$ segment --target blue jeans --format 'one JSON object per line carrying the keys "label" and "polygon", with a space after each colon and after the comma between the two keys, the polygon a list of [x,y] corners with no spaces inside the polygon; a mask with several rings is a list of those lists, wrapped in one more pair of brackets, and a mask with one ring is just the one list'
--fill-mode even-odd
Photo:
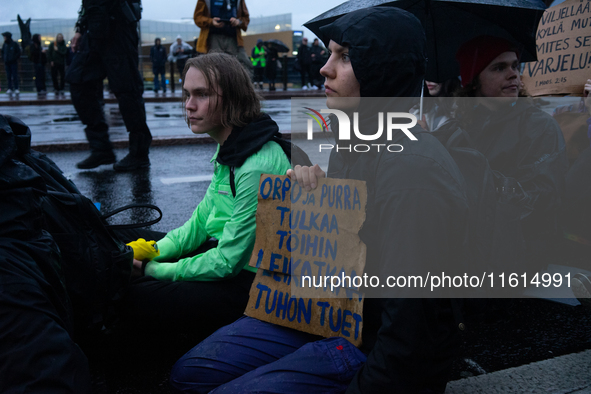
{"label": "blue jeans", "polygon": [[12,90],[13,89],[18,89],[19,87],[18,65],[17,61],[12,63],[7,63],[5,64],[5,68],[7,76],[8,89]]}
{"label": "blue jeans", "polygon": [[161,79],[162,89],[163,92],[166,92],[166,84],[165,71],[165,67],[164,65],[162,66],[153,67],[154,81],[154,91],[156,91],[160,90],[160,86],[159,75]]}
{"label": "blue jeans", "polygon": [[341,337],[325,338],[272,324],[249,317],[243,317],[235,322],[220,329],[180,358],[172,369],[170,382],[174,392],[185,393],[207,393],[213,390],[214,393],[249,393],[262,392],[285,393],[344,393],[356,373],[366,361],[366,356],[352,344]]}

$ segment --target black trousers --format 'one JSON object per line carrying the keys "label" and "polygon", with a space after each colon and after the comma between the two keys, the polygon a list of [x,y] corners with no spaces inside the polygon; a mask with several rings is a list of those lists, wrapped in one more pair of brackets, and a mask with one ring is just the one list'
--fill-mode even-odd
{"label": "black trousers", "polygon": [[315,85],[319,87],[323,84],[324,77],[321,76],[320,71],[324,64],[320,63],[315,63],[317,64],[312,64],[310,67],[310,72],[311,78],[310,80],[311,84]]}
{"label": "black trousers", "polygon": [[[197,343],[218,329],[233,322],[242,316],[247,304],[250,290],[255,274],[243,269],[237,276],[225,280],[213,281],[162,281],[148,276],[133,280],[126,297],[123,301],[121,311],[122,327],[134,333],[140,332],[152,342],[161,340],[166,342],[167,336],[182,333],[190,333]],[[141,238],[148,240],[159,240],[166,234],[145,230],[126,230],[118,232],[119,237],[127,243]],[[211,239],[193,252],[184,257],[194,256],[217,246],[217,241]]]}
{"label": "black trousers", "polygon": [[254,82],[257,83],[262,83],[264,78],[265,70],[265,68],[263,67],[254,67]]}
{"label": "black trousers", "polygon": [[152,136],[146,122],[146,115],[143,97],[143,82],[138,70],[138,37],[136,24],[129,24],[115,20],[109,24],[109,29],[105,38],[91,38],[88,33],[82,36],[79,52],[76,53],[66,74],[66,78],[69,83],[73,103],[82,122],[86,127],[86,135],[89,142],[91,151],[111,151],[112,147],[108,133],[108,128],[97,89],[104,78],[108,78],[110,89],[117,98],[120,111],[125,125],[130,135],[130,153],[135,153],[139,155],[147,155]]}
{"label": "black trousers", "polygon": [[46,73],[45,65],[40,63],[34,63],[35,79],[35,81],[36,89],[38,93],[46,90],[46,78],[45,71]]}
{"label": "black trousers", "polygon": [[189,58],[179,58],[181,59],[177,59],[176,63],[178,72],[179,72],[179,78],[182,78],[182,76],[185,66],[186,63]]}
{"label": "black trousers", "polygon": [[302,87],[306,85],[306,74],[308,77],[308,82],[311,83],[313,82],[313,77],[311,71],[311,65],[303,65],[302,64],[300,74],[301,72],[301,79]]}
{"label": "black trousers", "polygon": [[51,67],[51,74],[54,90],[55,91],[59,91],[64,90],[65,82],[65,65],[63,64],[55,64],[54,62],[54,66]]}

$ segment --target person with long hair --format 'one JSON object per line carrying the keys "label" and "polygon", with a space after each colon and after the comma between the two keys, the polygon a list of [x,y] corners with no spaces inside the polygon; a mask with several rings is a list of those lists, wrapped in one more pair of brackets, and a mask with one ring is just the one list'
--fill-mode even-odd
{"label": "person with long hair", "polygon": [[51,74],[55,95],[63,94],[65,85],[65,72],[67,49],[62,33],[58,33],[54,42],[50,44],[47,53],[48,61],[50,62],[51,70]]}
{"label": "person with long hair", "polygon": [[30,60],[34,63],[35,78],[35,82],[37,93],[42,95],[46,93],[46,70],[45,68],[47,61],[46,51],[42,48],[41,38],[40,34],[34,34],[32,37],[32,42],[30,48]]}
{"label": "person with long hair", "polygon": [[479,36],[462,44],[456,55],[460,68],[462,87],[455,93],[458,98],[456,115],[459,126],[468,133],[473,147],[485,155],[495,175],[495,182],[498,192],[498,198],[514,211],[509,217],[515,222],[512,228],[517,230],[515,245],[520,245],[520,249],[507,254],[520,267],[533,271],[544,269],[548,263],[554,263],[555,249],[558,239],[558,220],[559,210],[565,187],[565,178],[568,167],[564,138],[560,128],[554,119],[533,104],[529,98],[520,98],[522,87],[519,62],[519,51],[513,43],[502,38],[490,36]]}
{"label": "person with long hair", "polygon": [[[187,60],[183,74],[182,89],[186,123],[194,134],[208,134],[218,145],[211,161],[214,166],[213,177],[205,195],[189,219],[184,225],[165,234],[143,233],[139,231],[131,235],[157,241],[159,255],[150,261],[133,260],[139,278],[131,284],[122,317],[144,327],[165,327],[177,333],[186,327],[196,339],[203,334],[203,338],[218,328],[237,319],[243,314],[256,269],[247,265],[254,245],[259,182],[260,174],[284,174],[290,167],[290,162],[283,148],[284,144],[275,122],[261,110],[261,103],[248,74],[234,56],[221,53],[212,53]],[[126,241],[138,239],[130,235]]]}

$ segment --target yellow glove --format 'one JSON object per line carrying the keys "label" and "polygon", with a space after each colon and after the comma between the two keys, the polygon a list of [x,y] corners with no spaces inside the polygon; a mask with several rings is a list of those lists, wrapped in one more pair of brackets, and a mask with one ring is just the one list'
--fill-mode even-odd
{"label": "yellow glove", "polygon": [[147,260],[151,260],[155,257],[160,255],[156,241],[147,241],[143,238],[139,238],[138,240],[131,242],[127,244],[133,248],[134,252],[134,259],[142,261]]}

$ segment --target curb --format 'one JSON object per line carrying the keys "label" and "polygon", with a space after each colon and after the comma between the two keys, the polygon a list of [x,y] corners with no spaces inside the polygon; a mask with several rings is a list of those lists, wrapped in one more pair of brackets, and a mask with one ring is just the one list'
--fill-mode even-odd
{"label": "curb", "polygon": [[[32,97],[37,96],[33,93],[23,93],[24,98],[16,100],[11,98],[6,99],[6,95],[0,95],[0,107],[5,106],[60,105],[72,105],[71,97],[66,97],[57,99],[53,98],[48,98],[48,94],[46,98]],[[276,100],[306,97],[312,98],[316,97],[320,98],[325,96],[324,91],[317,90],[310,91],[286,90],[288,91],[263,92],[257,91],[263,100]],[[181,95],[174,94],[170,96],[151,96],[153,95],[144,96],[144,102],[148,103],[181,102]],[[117,98],[109,93],[105,94],[104,102],[108,104],[118,104]]]}
{"label": "curb", "polygon": [[[75,141],[71,142],[53,142],[47,143],[31,144],[31,148],[36,151],[44,153],[59,152],[68,152],[89,150],[89,145],[87,141]],[[183,136],[175,137],[155,138],[152,140],[151,147],[162,146],[170,146],[215,143],[214,139],[206,135],[204,136]],[[117,140],[112,141],[112,144],[115,149],[129,147],[129,139]],[[282,133],[284,139],[291,140],[292,137],[291,132]]]}
{"label": "curb", "polygon": [[445,394],[465,394],[484,393],[488,394],[503,393],[552,393],[557,394],[578,393],[591,393],[591,349],[579,353],[575,353],[490,373],[449,382],[446,388]]}

